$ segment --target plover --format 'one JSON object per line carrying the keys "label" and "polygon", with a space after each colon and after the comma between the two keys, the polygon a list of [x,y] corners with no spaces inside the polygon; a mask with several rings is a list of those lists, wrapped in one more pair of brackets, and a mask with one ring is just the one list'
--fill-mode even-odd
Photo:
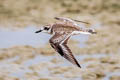
{"label": "plover", "polygon": [[63,22],[59,22],[52,24],[46,25],[40,28],[41,29],[37,31],[34,33],[44,32],[54,35],[50,38],[49,42],[52,48],[54,48],[56,52],[57,52],[62,56],[72,63],[81,68],[80,64],[78,62],[73,55],[72,52],[67,45],[68,40],[69,40],[72,35],[85,34],[96,34],[95,30],[94,29],[82,28],[78,25],[77,24],[74,20],[67,18],[56,17],[54,18]]}

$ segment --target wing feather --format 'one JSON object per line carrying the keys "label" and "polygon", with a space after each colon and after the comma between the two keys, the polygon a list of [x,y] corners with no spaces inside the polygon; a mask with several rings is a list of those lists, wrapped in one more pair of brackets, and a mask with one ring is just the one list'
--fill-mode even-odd
{"label": "wing feather", "polygon": [[76,21],[77,22],[80,22],[86,24],[90,24],[90,23],[78,20],[68,18],[60,17],[54,17],[54,19],[67,23],[71,24],[72,25],[77,25]]}
{"label": "wing feather", "polygon": [[71,63],[76,65],[81,68],[81,67],[78,62],[73,55],[71,51],[67,45],[65,44],[64,44],[59,47],[61,47],[61,51],[62,51],[64,55],[62,56],[71,62]]}
{"label": "wing feather", "polygon": [[68,25],[70,25],[73,26],[71,25],[76,26],[77,24],[77,23],[71,19],[62,17],[55,17],[54,19],[58,20]]}
{"label": "wing feather", "polygon": [[[56,51],[62,56],[73,64],[74,64],[81,68],[81,67],[78,62],[73,55],[71,51],[67,45],[67,41],[68,41],[71,35],[69,34],[56,34],[50,39],[50,43],[51,45],[55,50]],[[59,37],[61,37],[62,35],[62,38]],[[65,36],[63,36],[63,35],[64,35]],[[59,38],[59,41],[58,39]]]}

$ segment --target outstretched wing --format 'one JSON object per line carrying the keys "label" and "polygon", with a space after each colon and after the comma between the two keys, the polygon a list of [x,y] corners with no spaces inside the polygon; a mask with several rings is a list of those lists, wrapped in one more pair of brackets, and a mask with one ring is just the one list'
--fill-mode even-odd
{"label": "outstretched wing", "polygon": [[77,26],[77,23],[71,19],[62,17],[54,17],[54,19],[58,20],[65,23],[66,24],[75,26],[76,24]]}
{"label": "outstretched wing", "polygon": [[67,45],[67,43],[71,35],[72,34],[60,34],[56,33],[50,40],[51,41],[49,41],[51,45],[55,50],[56,51],[62,56],[65,58],[73,64],[75,64],[77,66],[81,68],[81,67],[78,62],[73,55],[71,51]]}
{"label": "outstretched wing", "polygon": [[77,22],[80,22],[86,24],[90,24],[90,23],[78,20],[68,18],[60,17],[54,17],[54,19],[59,20],[66,23],[73,25],[77,25],[76,21]]}

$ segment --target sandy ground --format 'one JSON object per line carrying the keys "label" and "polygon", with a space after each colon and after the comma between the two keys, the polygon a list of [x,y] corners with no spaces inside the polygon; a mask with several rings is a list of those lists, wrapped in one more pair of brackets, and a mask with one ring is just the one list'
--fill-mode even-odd
{"label": "sandy ground", "polygon": [[68,62],[59,55],[57,54],[50,54],[55,52],[46,51],[45,54],[41,48],[36,48],[28,46],[18,46],[20,47],[15,47],[7,49],[1,49],[0,52],[0,79],[3,80],[25,80],[27,79],[32,80],[36,79],[37,80],[119,80],[120,76],[120,54],[88,54],[76,54],[75,56],[81,65],[82,67],[81,69],[75,66]]}
{"label": "sandy ground", "polygon": [[[85,21],[91,23],[91,25],[86,25],[87,27],[91,26],[97,30],[98,34],[96,35],[89,36],[88,40],[85,43],[87,46],[81,48],[82,45],[78,46],[79,42],[75,40],[70,40],[69,45],[72,51],[78,60],[82,67],[81,69],[78,68],[65,60],[50,47],[49,43],[47,43],[43,46],[37,46],[37,47],[25,44],[20,45],[16,44],[13,46],[5,48],[0,48],[0,80],[55,80],[120,80],[120,36],[119,38],[120,30],[120,3],[116,0],[61,0],[8,0],[0,0],[0,37],[1,35],[0,41],[1,41],[0,45],[4,45],[2,40],[8,39],[8,42],[12,41],[17,43],[18,39],[23,38],[24,42],[28,40],[23,37],[18,38],[16,35],[15,40],[11,40],[15,38],[8,35],[10,33],[9,29],[13,29],[13,32],[19,30],[27,28],[25,27],[30,27],[31,25],[39,28],[42,25],[54,22],[56,21],[52,17],[59,16],[69,17],[71,18],[80,20]],[[45,38],[43,37],[40,39],[34,36],[34,34],[29,33],[25,33],[25,38],[29,37],[30,39],[34,39],[30,37],[33,37],[39,40],[43,40]],[[8,32],[9,33],[3,34],[1,31],[1,29],[8,29]],[[7,37],[11,37],[11,39],[7,38],[6,38],[5,34]],[[27,35],[30,34],[29,36]]]}

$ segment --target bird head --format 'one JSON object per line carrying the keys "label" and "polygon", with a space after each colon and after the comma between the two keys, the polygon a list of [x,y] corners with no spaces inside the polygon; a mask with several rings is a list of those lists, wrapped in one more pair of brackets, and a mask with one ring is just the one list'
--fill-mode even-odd
{"label": "bird head", "polygon": [[43,26],[39,29],[41,30],[39,30],[34,33],[44,32],[45,33],[49,33],[50,31],[50,29],[51,25],[47,25]]}

